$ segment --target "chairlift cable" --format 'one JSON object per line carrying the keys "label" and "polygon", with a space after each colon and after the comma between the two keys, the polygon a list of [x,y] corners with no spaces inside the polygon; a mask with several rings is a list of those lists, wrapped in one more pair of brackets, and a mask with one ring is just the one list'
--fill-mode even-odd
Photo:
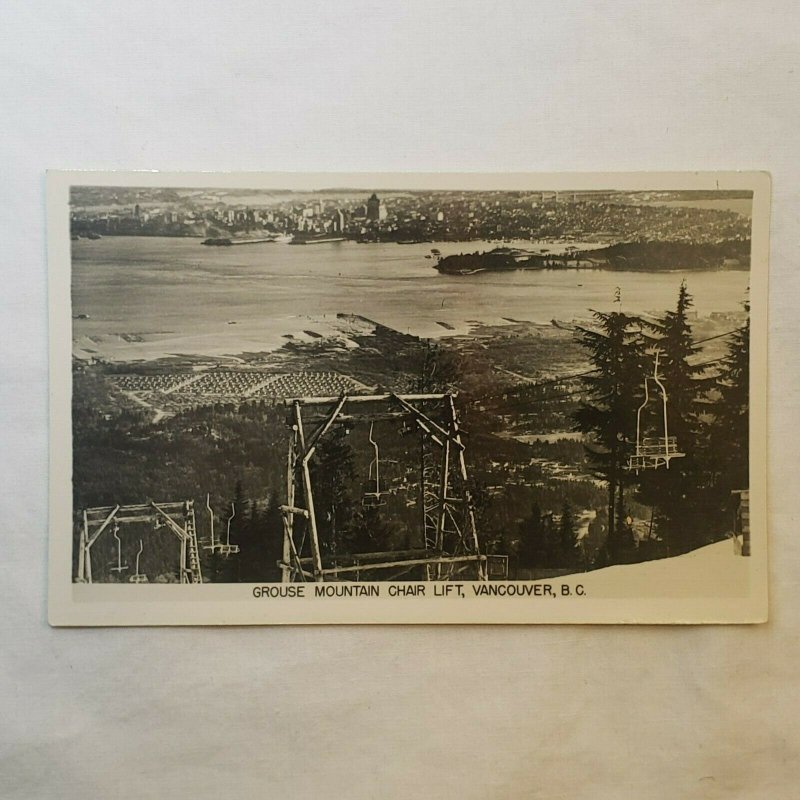
{"label": "chairlift cable", "polygon": [[[528,384],[529,388],[534,389],[560,383],[599,372],[599,369],[590,369],[582,372],[559,376]],[[744,326],[726,332],[702,339],[692,341],[692,346],[697,345],[721,338],[726,337],[745,330]],[[717,360],[705,363],[714,363],[722,359]],[[693,366],[703,366],[701,364]],[[556,398],[547,398],[551,400]]]}

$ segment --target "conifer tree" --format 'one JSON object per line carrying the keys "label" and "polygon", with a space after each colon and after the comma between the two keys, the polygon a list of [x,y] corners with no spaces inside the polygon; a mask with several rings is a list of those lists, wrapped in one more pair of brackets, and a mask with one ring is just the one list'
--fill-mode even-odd
{"label": "conifer tree", "polygon": [[243,582],[258,582],[274,579],[275,566],[274,561],[270,564],[265,543],[265,515],[258,500],[250,500],[247,504],[248,512],[241,528],[239,543],[240,551],[237,557],[240,563],[239,570],[239,579]]}
{"label": "conifer tree", "polygon": [[540,564],[548,568],[553,568],[561,566],[561,549],[560,532],[555,523],[553,513],[549,511],[543,514],[541,518],[541,540],[542,554]]}
{"label": "conifer tree", "polygon": [[589,437],[587,452],[598,476],[608,484],[608,529],[606,545],[608,559],[612,563],[618,560],[622,546],[619,523],[624,517],[624,489],[630,481],[626,469],[631,443],[635,440],[636,410],[639,403],[643,374],[643,366],[640,349],[641,339],[641,325],[639,319],[618,311],[593,313],[598,329],[578,328],[579,341],[588,351],[595,370],[583,378],[589,398],[574,414],[575,428]]}
{"label": "conifer tree", "polygon": [[696,432],[697,411],[696,402],[703,385],[700,379],[705,367],[690,364],[689,360],[699,349],[693,344],[691,327],[688,315],[693,303],[684,280],[680,285],[675,311],[667,311],[659,321],[650,324],[656,335],[645,337],[645,345],[651,345],[660,349],[659,371],[668,390],[669,418],[670,434],[676,436],[679,448],[689,449]]}
{"label": "conifer tree", "polygon": [[[749,316],[746,323],[729,337],[726,355],[723,360],[720,374],[716,381],[718,398],[713,407],[714,417],[710,436],[713,462],[714,483],[724,504],[728,505],[726,496],[734,489],[743,489],[749,487],[749,395],[750,325]],[[745,303],[745,310],[749,312],[749,303]]]}
{"label": "conifer tree", "polygon": [[[678,451],[684,453],[683,457],[671,461],[669,467],[640,473],[639,500],[658,510],[658,529],[667,543],[667,551],[671,555],[688,550],[702,543],[705,533],[697,500],[698,487],[702,480],[699,474],[698,455],[700,429],[698,400],[708,386],[702,378],[705,367],[689,363],[689,359],[699,351],[693,343],[688,314],[693,302],[684,280],[680,286],[675,311],[669,310],[657,321],[647,323],[651,333],[643,338],[649,354],[659,350],[659,373],[667,391],[668,402],[667,415],[669,436],[675,436]],[[662,437],[663,418],[660,392],[653,403],[650,414],[643,418],[643,423],[654,427]]]}

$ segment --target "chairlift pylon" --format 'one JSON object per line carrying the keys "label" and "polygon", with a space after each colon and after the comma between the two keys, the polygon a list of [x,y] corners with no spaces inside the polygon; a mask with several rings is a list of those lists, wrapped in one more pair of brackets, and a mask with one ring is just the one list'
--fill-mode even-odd
{"label": "chairlift pylon", "polygon": [[386,502],[382,495],[380,484],[380,462],[379,447],[373,436],[374,428],[374,421],[370,421],[369,440],[374,449],[374,457],[370,464],[369,473],[368,486],[375,490],[365,492],[362,497],[362,506],[367,507],[377,507],[384,506]]}
{"label": "chairlift pylon", "polygon": [[[669,468],[671,459],[685,457],[684,453],[678,451],[676,436],[669,436],[668,423],[668,397],[666,388],[658,372],[660,350],[656,347],[655,354],[653,376],[645,375],[644,384],[644,400],[637,410],[637,427],[635,452],[628,459],[627,470],[637,472],[647,469],[657,469],[662,466]],[[648,382],[652,379],[661,392],[663,413],[663,437],[643,437],[641,433],[641,416],[642,412],[648,404],[650,399]]]}

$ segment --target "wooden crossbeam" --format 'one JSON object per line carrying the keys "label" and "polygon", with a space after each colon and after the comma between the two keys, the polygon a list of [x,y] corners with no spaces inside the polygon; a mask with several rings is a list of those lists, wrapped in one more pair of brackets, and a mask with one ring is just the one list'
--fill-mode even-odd
{"label": "wooden crossbeam", "polygon": [[307,463],[313,455],[315,451],[317,442],[322,438],[332,425],[341,411],[347,399],[347,395],[342,395],[339,401],[329,415],[327,419],[312,435],[309,439],[306,446],[306,451],[303,456],[303,462]]}
{"label": "wooden crossbeam", "polygon": [[153,502],[151,506],[164,520],[167,525],[178,538],[182,542],[188,539],[188,533],[180,526],[164,511],[160,507]]}
{"label": "wooden crossbeam", "polygon": [[[152,509],[152,503],[145,504],[121,505],[102,507],[94,507],[85,509],[88,516],[97,515],[105,516],[114,509],[118,509],[119,513],[134,514],[145,512]],[[185,502],[166,502],[164,503],[157,503],[159,507],[168,512],[182,512],[185,506]]]}
{"label": "wooden crossbeam", "polygon": [[[362,414],[341,413],[337,416],[333,424],[337,425],[342,424],[358,422],[367,419],[374,422],[389,421],[393,421],[407,419],[408,415],[406,412],[399,411],[395,412],[368,413]],[[310,416],[305,419],[310,424],[314,424],[323,423],[329,418],[326,416]]]}
{"label": "wooden crossbeam", "polygon": [[[291,406],[299,403],[304,406],[329,404],[337,402],[341,397],[336,396],[334,397],[305,397],[291,398],[284,401],[284,405]],[[347,400],[348,404],[355,403],[384,402],[398,395],[391,393],[386,394],[368,395],[348,395]],[[443,393],[439,394],[425,393],[427,394],[404,394],[399,396],[406,400],[411,402],[420,401],[428,401],[441,400],[445,399],[448,395]]]}
{"label": "wooden crossbeam", "polygon": [[430,428],[430,434],[434,432],[444,439],[446,439],[461,450],[465,447],[460,440],[413,406],[403,397],[392,393],[391,398],[397,401],[408,413],[412,415],[423,428]]}
{"label": "wooden crossbeam", "polygon": [[86,549],[89,550],[99,537],[112,521],[120,508],[118,505],[110,508],[105,518],[100,526],[88,539],[86,543]]}
{"label": "wooden crossbeam", "polygon": [[479,555],[466,555],[455,557],[425,558],[373,563],[331,568],[326,568],[321,571],[323,575],[334,575],[344,573],[350,573],[359,571],[396,568],[419,565],[476,562],[484,562],[487,556]]}
{"label": "wooden crossbeam", "polygon": [[289,564],[283,561],[279,561],[278,564],[279,567],[284,570],[295,571],[301,574],[304,579],[307,578],[311,579],[313,582],[314,578],[313,573],[300,569],[295,565]]}
{"label": "wooden crossbeam", "polygon": [[[411,557],[420,557],[432,551],[427,551],[423,548],[414,548],[416,549],[362,553],[350,554],[338,557],[343,560],[356,560],[365,561],[371,559],[393,559]],[[300,559],[302,563],[312,563],[311,557],[304,557]],[[444,555],[440,553],[434,555]]]}
{"label": "wooden crossbeam", "polygon": [[309,513],[307,509],[301,508],[295,506],[285,505],[280,505],[279,508],[282,512],[303,516],[308,519]]}

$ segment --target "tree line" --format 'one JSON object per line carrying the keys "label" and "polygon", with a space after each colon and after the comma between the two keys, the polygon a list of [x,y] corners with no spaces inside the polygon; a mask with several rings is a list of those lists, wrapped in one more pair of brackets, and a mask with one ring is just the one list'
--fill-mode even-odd
{"label": "tree line", "polygon": [[[680,286],[676,307],[655,320],[616,311],[594,313],[595,327],[578,327],[577,334],[595,370],[582,378],[587,398],[574,413],[574,429],[586,435],[587,457],[595,473],[607,486],[604,558],[609,564],[629,560],[633,540],[628,505],[632,498],[652,509],[654,529],[665,545],[665,555],[675,555],[719,539],[728,530],[734,500],[730,492],[748,487],[749,317],[742,327],[726,335],[726,354],[713,362],[697,363],[702,348],[693,341],[689,316],[692,300],[684,281]],[[668,431],[682,457],[671,459],[668,468],[632,470],[630,460],[637,441],[637,411],[644,401],[644,376],[652,375],[656,350],[659,358],[659,373],[668,395],[667,416]],[[660,390],[651,383],[650,402],[642,411],[642,433],[660,441],[665,435]]]}

